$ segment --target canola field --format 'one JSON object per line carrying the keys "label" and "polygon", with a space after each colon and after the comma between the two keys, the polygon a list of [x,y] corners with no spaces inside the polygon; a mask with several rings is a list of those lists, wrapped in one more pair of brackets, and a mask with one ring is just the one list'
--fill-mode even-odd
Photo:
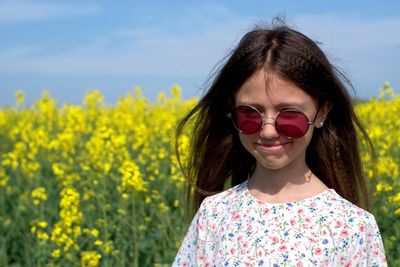
{"label": "canola field", "polygon": [[[99,91],[89,91],[81,105],[57,105],[57,101],[46,92],[30,107],[25,106],[23,91],[16,92],[16,106],[0,108],[0,266],[170,266],[186,230],[184,195],[184,179],[175,156],[174,135],[177,122],[196,103],[197,99],[183,100],[180,95],[180,87],[173,86],[170,94],[160,93],[156,102],[152,103],[143,96],[138,88],[123,97],[113,106],[106,105]],[[400,172],[400,97],[386,82],[377,97],[356,104],[356,109],[367,129],[376,151],[375,157],[364,153],[365,172],[370,186],[372,212],[375,216],[382,232],[386,252],[390,266],[400,266]],[[181,150],[188,151],[189,135],[189,131],[180,141]]]}

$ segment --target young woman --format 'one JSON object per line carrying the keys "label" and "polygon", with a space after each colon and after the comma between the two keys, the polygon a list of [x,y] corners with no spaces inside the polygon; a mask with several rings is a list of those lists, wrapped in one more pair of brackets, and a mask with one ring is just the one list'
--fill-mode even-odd
{"label": "young woman", "polygon": [[343,81],[348,81],[330,63],[317,44],[304,35],[284,25],[269,29],[257,28],[246,34],[217,73],[213,82],[205,95],[179,125],[177,133],[178,137],[189,123],[194,123],[190,155],[185,170],[190,183],[195,190],[189,190],[189,200],[193,194],[193,206],[197,211],[172,266],[387,266],[380,233],[374,217],[366,211],[368,207],[368,194],[361,167],[357,129],[369,140],[353,109],[351,100]]}

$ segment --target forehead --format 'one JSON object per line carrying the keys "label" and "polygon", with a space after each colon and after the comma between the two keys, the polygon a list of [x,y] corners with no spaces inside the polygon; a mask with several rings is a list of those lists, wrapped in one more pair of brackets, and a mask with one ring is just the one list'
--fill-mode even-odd
{"label": "forehead", "polygon": [[281,78],[273,73],[267,72],[263,69],[257,71],[245,81],[236,94],[235,99],[236,104],[258,104],[264,106],[277,106],[281,105],[302,106],[311,105],[315,102],[313,98],[304,91],[292,83]]}

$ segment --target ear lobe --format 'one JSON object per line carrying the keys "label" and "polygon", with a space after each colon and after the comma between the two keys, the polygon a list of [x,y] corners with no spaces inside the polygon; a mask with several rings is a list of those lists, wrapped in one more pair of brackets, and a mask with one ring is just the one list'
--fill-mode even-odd
{"label": "ear lobe", "polygon": [[320,111],[318,115],[316,126],[318,128],[320,128],[324,126],[324,123],[330,111],[333,106],[333,104],[331,101],[327,101],[321,106]]}

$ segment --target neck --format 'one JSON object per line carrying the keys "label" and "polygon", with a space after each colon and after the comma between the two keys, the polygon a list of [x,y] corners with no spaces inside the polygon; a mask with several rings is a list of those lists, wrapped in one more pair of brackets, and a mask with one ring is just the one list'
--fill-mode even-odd
{"label": "neck", "polygon": [[250,180],[252,187],[263,193],[270,195],[276,195],[281,192],[293,190],[308,185],[312,181],[313,175],[311,171],[305,163],[298,166],[290,166],[290,168],[285,167],[285,168],[275,170],[267,169],[261,166],[262,165],[257,165],[255,171],[251,177]]}

